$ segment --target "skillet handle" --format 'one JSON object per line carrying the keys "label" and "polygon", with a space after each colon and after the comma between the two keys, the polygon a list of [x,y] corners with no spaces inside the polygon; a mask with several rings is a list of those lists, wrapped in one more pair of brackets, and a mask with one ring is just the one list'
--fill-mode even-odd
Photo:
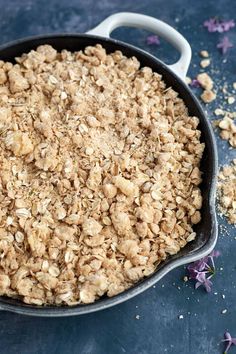
{"label": "skillet handle", "polygon": [[178,61],[173,64],[168,66],[173,72],[183,80],[184,80],[188,70],[190,64],[191,58],[191,47],[187,41],[179,32],[169,25],[159,20],[152,17],[140,14],[128,12],[122,12],[112,15],[107,18],[97,26],[91,30],[86,33],[89,34],[96,35],[109,38],[112,31],[118,27],[122,26],[135,27],[144,29],[150,31],[163,38],[177,49],[180,53],[180,57]]}

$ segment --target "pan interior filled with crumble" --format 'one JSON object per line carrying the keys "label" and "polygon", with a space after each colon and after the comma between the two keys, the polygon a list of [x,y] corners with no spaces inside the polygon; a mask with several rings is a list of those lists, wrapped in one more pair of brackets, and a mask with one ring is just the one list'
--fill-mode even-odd
{"label": "pan interior filled with crumble", "polygon": [[49,45],[43,45],[17,58],[15,64],[0,61],[0,295],[18,298],[28,304],[41,305],[73,305],[81,303],[91,303],[103,295],[111,297],[129,288],[143,278],[153,273],[159,263],[177,252],[196,236],[192,225],[199,223],[202,198],[199,186],[201,182],[200,162],[205,145],[200,142],[199,118],[190,117],[185,103],[171,87],[167,87],[159,74],[146,67],[141,67],[136,57],[128,58],[119,51],[108,54],[102,46],[98,44],[73,53],[66,50],[58,52]]}

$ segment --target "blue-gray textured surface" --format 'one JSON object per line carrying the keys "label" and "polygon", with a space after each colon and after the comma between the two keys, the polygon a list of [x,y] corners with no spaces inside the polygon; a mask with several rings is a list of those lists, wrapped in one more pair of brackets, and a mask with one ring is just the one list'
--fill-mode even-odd
{"label": "blue-gray textured surface", "polygon": [[[235,286],[236,268],[236,260],[233,254],[236,250],[235,229],[220,219],[220,224],[226,224],[229,235],[221,232],[217,246],[222,255],[217,261],[217,265],[220,269],[214,280],[213,293],[207,294],[200,289],[196,291],[191,283],[186,284],[182,281],[185,271],[183,267],[172,272],[153,288],[125,303],[101,312],[79,317],[48,319],[27,317],[4,312],[0,313],[0,341],[2,354],[18,353],[23,354],[43,353],[116,354],[122,353],[135,354],[157,354],[162,353],[179,354],[215,354],[223,352],[223,348],[220,342],[226,329],[236,336],[236,290]],[[132,11],[154,16],[167,22],[181,31],[192,45],[193,55],[190,76],[199,71],[199,49],[208,49],[212,57],[212,65],[216,69],[215,78],[219,80],[224,76],[229,83],[235,81],[236,35],[235,29],[229,33],[229,38],[235,43],[235,47],[226,56],[225,62],[215,47],[220,35],[208,33],[201,25],[205,19],[218,15],[228,19],[236,14],[236,2],[231,0],[198,0],[169,0],[116,1],[102,0],[98,1],[86,0],[41,0],[12,0],[8,2],[0,0],[0,42],[4,43],[11,40],[31,35],[52,32],[83,32],[93,27],[108,15],[120,11]],[[150,48],[145,43],[145,32],[135,30],[129,31],[125,30],[116,30],[115,36],[150,51],[167,62],[176,55],[168,46]],[[218,139],[220,163],[224,163],[236,156],[235,150],[228,150],[227,143]],[[212,104],[209,109],[211,113],[216,104]],[[223,309],[227,309],[227,313],[221,314]],[[178,315],[183,315],[183,319],[178,319]],[[140,315],[140,319],[136,319],[136,315]],[[236,352],[234,347],[232,353]]]}

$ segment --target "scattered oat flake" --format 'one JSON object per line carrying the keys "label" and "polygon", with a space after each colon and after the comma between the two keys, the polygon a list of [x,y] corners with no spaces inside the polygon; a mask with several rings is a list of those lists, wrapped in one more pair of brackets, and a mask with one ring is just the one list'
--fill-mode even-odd
{"label": "scattered oat flake", "polygon": [[206,73],[204,72],[205,73],[201,73],[197,75],[197,79],[200,84],[201,87],[207,90],[212,90],[213,86],[213,81],[211,77]]}
{"label": "scattered oat flake", "polygon": [[233,104],[235,102],[235,98],[231,96],[230,98],[229,96],[227,102],[228,100],[228,104]]}
{"label": "scattered oat flake", "polygon": [[232,147],[236,147],[236,126],[234,122],[234,119],[231,118],[226,114],[222,120],[218,123],[219,129],[220,127],[221,131],[220,135],[222,139],[227,140]]}
{"label": "scattered oat flake", "polygon": [[188,85],[190,85],[192,81],[190,77],[186,76],[185,79],[185,83]]}
{"label": "scattered oat flake", "polygon": [[204,90],[201,96],[201,99],[204,101],[202,102],[209,103],[215,100],[216,98],[216,93],[211,90]]}
{"label": "scattered oat flake", "polygon": [[184,316],[183,315],[179,315],[178,317],[180,320],[184,318]]}
{"label": "scattered oat flake", "polygon": [[200,55],[204,58],[208,58],[209,56],[209,55],[208,51],[204,50],[203,49],[200,53]]}
{"label": "scattered oat flake", "polygon": [[136,315],[135,317],[138,321],[140,319],[140,315]]}
{"label": "scattered oat flake", "polygon": [[205,68],[209,66],[210,64],[210,59],[204,59],[200,62],[200,66],[203,68]]}
{"label": "scattered oat flake", "polygon": [[222,314],[226,314],[227,313],[227,309],[225,309],[221,311]]}
{"label": "scattered oat flake", "polygon": [[216,109],[215,109],[214,113],[216,116],[223,115],[224,115],[224,111],[222,109],[218,108]]}

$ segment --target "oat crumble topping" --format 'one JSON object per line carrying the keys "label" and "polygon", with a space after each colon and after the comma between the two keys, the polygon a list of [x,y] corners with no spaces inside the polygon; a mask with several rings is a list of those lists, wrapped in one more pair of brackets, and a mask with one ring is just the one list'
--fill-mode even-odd
{"label": "oat crumble topping", "polygon": [[108,54],[100,44],[75,53],[64,50],[60,53],[48,45],[44,45],[16,59],[16,64],[0,61],[0,157],[1,161],[0,178],[0,294],[19,298],[26,303],[37,305],[91,303],[105,294],[110,297],[122,292],[144,277],[154,272],[156,266],[168,256],[176,253],[196,236],[191,226],[199,222],[202,199],[199,187],[201,176],[199,165],[205,145],[200,142],[200,132],[197,128],[199,121],[197,117],[190,117],[184,103],[173,89],[165,85],[161,76],[147,67],[142,68],[135,57],[127,58],[119,51]]}
{"label": "oat crumble topping", "polygon": [[236,126],[234,122],[234,119],[230,118],[228,114],[226,114],[222,120],[218,123],[218,125],[221,130],[220,134],[221,138],[228,141],[231,146],[235,148],[236,146]]}
{"label": "oat crumble topping", "polygon": [[206,73],[200,73],[202,74],[198,74],[197,79],[201,86],[204,90],[202,94],[201,93],[201,98],[205,103],[209,103],[216,99],[216,93],[212,90],[214,85],[213,81],[210,76]]}
{"label": "oat crumble topping", "polygon": [[218,189],[218,194],[219,208],[222,213],[226,216],[230,224],[236,224],[236,159],[234,159],[231,165],[227,165],[222,168],[219,174]]}

